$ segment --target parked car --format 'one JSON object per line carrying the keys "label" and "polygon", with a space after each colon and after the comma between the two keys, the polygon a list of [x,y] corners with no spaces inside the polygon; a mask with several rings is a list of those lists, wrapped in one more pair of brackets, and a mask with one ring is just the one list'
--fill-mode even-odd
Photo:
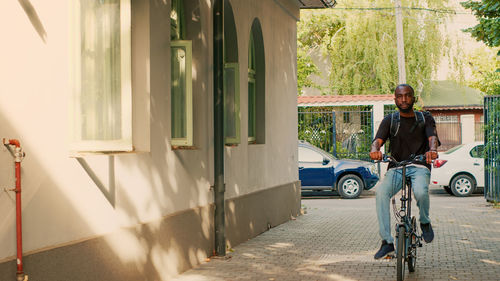
{"label": "parked car", "polygon": [[377,167],[373,163],[366,161],[346,159],[338,159],[323,150],[303,141],[299,141],[298,155],[299,167],[299,178],[302,183],[302,190],[328,190],[337,191],[342,198],[351,199],[359,197],[363,190],[368,190],[374,187],[379,179]]}
{"label": "parked car", "polygon": [[439,154],[439,159],[434,160],[433,168],[431,174],[431,183],[433,184],[442,186],[449,194],[461,197],[469,196],[471,194],[475,191],[477,187],[484,187],[484,159],[483,154],[484,146],[483,142],[472,142],[474,143],[462,144],[454,147],[445,152]]}

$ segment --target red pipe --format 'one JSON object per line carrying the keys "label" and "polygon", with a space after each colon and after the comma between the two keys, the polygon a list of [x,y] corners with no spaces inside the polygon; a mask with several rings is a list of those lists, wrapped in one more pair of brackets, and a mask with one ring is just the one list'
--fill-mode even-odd
{"label": "red pipe", "polygon": [[13,139],[8,140],[4,139],[4,145],[10,145],[15,146],[15,150],[13,154],[15,161],[15,167],[16,185],[14,190],[13,190],[16,194],[16,227],[17,249],[17,280],[23,280],[25,276],[23,269],[22,252],[22,224],[21,185],[21,162],[24,156],[24,154],[21,149],[19,140]]}

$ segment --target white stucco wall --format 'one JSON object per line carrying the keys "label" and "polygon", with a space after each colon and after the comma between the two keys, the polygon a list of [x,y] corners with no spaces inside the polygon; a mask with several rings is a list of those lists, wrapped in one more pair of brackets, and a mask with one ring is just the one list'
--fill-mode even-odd
{"label": "white stucco wall", "polygon": [[[61,0],[47,1],[0,1],[0,32],[2,39],[0,52],[0,137],[19,139],[27,155],[22,164],[24,250],[28,252],[52,247],[114,232],[120,228],[153,221],[180,211],[212,203],[213,168],[212,55],[210,0],[200,0],[199,8],[201,32],[193,49],[199,52],[193,59],[197,76],[193,81],[195,150],[172,150],[169,140],[170,131],[169,40],[168,3],[161,1],[133,1],[133,67],[132,72],[133,94],[148,98],[149,102],[134,100],[142,117],[146,113],[150,118],[133,120],[141,129],[141,134],[149,133],[149,143],[143,145],[145,152],[116,155],[112,157],[103,155],[85,156],[85,161],[107,190],[101,191],[76,159],[69,156],[68,141],[68,104],[71,91],[69,80],[70,63],[69,52],[69,1]],[[266,52],[266,143],[253,145],[243,143],[235,147],[226,147],[226,171],[227,199],[298,180],[297,166],[296,35],[295,19],[275,1],[262,0],[256,1],[232,0],[238,34],[240,69],[247,69],[248,42],[251,23],[256,15],[261,22]],[[14,195],[0,192],[0,260],[15,256],[15,212]],[[141,259],[141,241],[138,237],[124,235],[110,241],[110,245],[125,262]],[[0,148],[0,187],[10,187],[14,183],[12,159],[5,149]],[[241,140],[247,139],[247,104],[246,73],[241,70]],[[29,3],[28,9],[22,7],[21,3]],[[122,246],[125,242],[129,248],[125,251]],[[106,197],[114,199],[114,206]]]}

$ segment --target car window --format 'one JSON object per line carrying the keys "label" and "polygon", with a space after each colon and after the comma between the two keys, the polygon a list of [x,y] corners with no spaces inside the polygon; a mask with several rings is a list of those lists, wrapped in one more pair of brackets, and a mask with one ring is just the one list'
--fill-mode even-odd
{"label": "car window", "polygon": [[304,147],[299,147],[298,154],[299,163],[300,162],[323,162],[323,155],[311,149]]}
{"label": "car window", "polygon": [[471,149],[470,154],[473,158],[483,158],[484,145],[478,145]]}
{"label": "car window", "polygon": [[454,152],[461,148],[463,145],[460,145],[456,146],[450,149],[443,153],[445,154],[449,154]]}

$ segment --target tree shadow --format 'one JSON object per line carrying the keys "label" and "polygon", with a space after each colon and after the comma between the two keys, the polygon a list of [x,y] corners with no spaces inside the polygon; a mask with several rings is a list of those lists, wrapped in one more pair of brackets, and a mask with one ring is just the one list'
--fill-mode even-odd
{"label": "tree shadow", "polygon": [[47,34],[41,21],[35,9],[29,0],[18,0],[19,3],[24,10],[32,25],[44,43],[46,43],[47,35]]}

